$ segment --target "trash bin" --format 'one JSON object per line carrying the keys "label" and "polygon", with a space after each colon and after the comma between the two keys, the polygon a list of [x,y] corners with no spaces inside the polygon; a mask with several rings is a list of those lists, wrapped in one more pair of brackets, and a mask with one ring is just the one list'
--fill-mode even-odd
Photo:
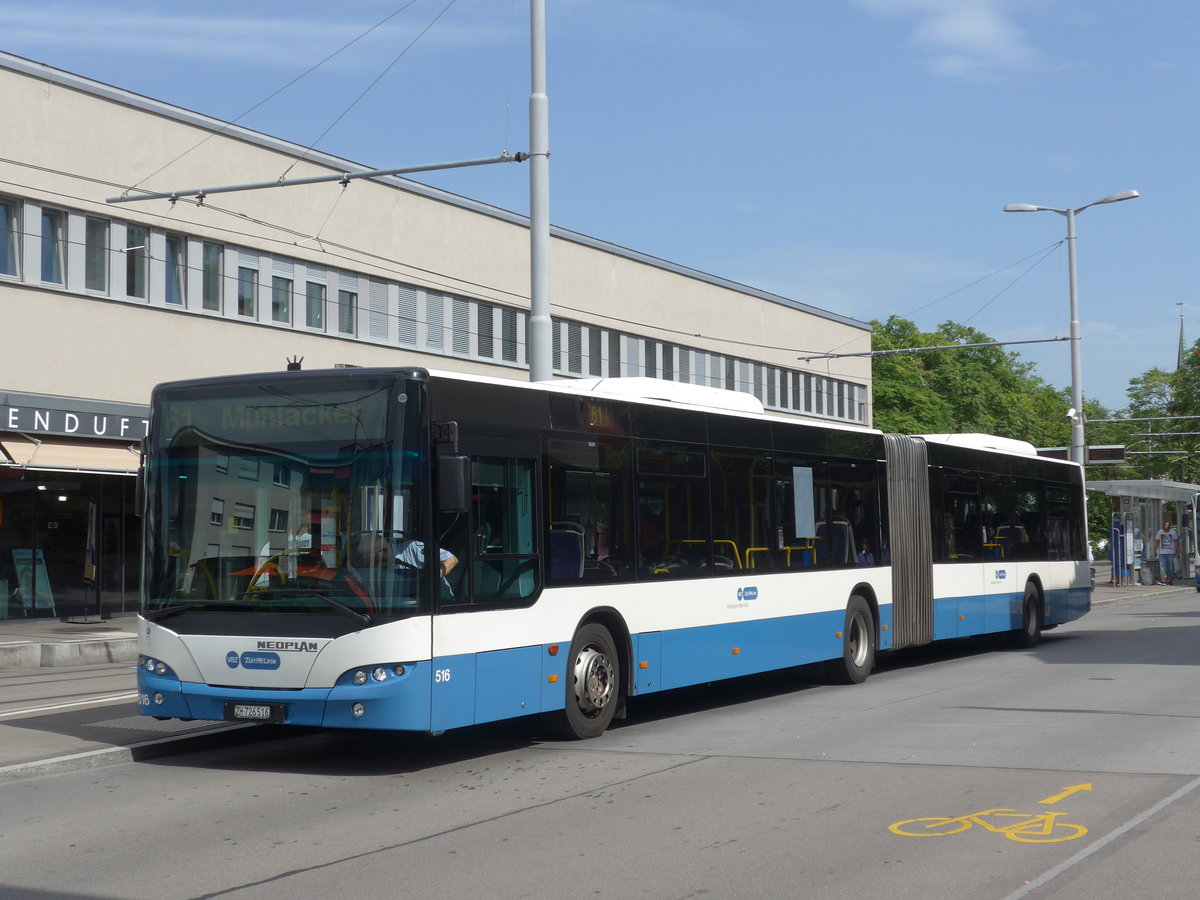
{"label": "trash bin", "polygon": [[1159,571],[1160,559],[1156,557],[1143,559],[1141,569],[1141,583],[1144,585],[1153,585],[1160,582]]}

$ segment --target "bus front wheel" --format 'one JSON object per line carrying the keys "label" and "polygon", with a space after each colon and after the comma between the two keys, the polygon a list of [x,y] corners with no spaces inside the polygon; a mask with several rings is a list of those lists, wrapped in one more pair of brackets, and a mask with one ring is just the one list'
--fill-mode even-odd
{"label": "bus front wheel", "polygon": [[608,629],[597,623],[590,623],[579,629],[572,641],[570,655],[567,660],[565,706],[562,711],[550,714],[547,724],[557,736],[569,739],[584,739],[600,736],[611,722],[617,707],[620,691],[620,665],[615,643]]}
{"label": "bus front wheel", "polygon": [[835,674],[838,681],[846,684],[861,683],[867,679],[874,666],[876,645],[875,621],[870,605],[863,596],[856,594],[851,597],[846,609],[844,628],[842,636],[843,644],[843,655]]}

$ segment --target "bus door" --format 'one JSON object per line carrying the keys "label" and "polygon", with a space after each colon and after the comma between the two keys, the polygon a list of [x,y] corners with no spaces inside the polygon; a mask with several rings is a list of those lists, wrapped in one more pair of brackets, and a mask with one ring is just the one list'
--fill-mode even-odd
{"label": "bus door", "polygon": [[518,635],[507,636],[487,612],[531,606],[540,588],[539,543],[539,500],[536,481],[537,458],[531,445],[515,441],[491,442],[486,449],[463,444],[471,462],[471,503],[467,513],[440,513],[438,535],[441,560],[440,595],[433,625],[434,682],[432,696],[432,726],[434,731],[541,711],[543,653],[540,646],[526,645]]}

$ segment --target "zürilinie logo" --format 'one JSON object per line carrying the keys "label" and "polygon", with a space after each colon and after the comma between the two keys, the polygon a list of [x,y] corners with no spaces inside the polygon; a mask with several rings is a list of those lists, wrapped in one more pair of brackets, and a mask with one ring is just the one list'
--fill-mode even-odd
{"label": "z\u00fcrilinie logo", "polygon": [[319,649],[318,643],[314,641],[261,640],[257,642],[257,650],[266,650],[290,652],[317,652]]}

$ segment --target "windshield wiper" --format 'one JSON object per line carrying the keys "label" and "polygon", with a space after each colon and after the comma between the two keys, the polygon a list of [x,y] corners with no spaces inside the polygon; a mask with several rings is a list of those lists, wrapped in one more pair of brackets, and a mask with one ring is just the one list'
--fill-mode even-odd
{"label": "windshield wiper", "polygon": [[254,591],[255,596],[299,596],[312,597],[319,600],[338,612],[361,626],[366,626],[371,624],[373,620],[369,615],[357,611],[321,593],[305,588],[268,588]]}
{"label": "windshield wiper", "polygon": [[233,605],[241,606],[246,604],[233,601],[204,601],[202,602],[191,602],[156,610],[145,610],[141,612],[142,617],[150,621],[157,622],[193,610],[213,608],[223,608]]}

